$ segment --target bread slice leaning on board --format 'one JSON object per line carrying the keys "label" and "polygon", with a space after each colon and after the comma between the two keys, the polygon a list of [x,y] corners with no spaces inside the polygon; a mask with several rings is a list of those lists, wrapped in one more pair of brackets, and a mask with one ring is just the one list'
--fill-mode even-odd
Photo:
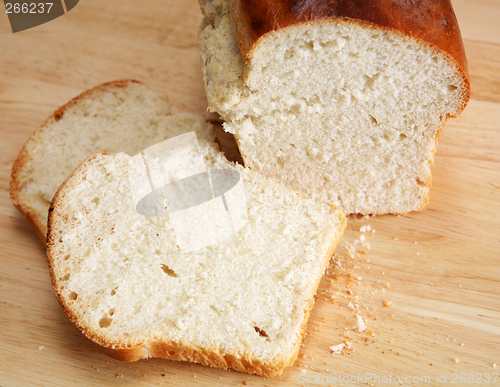
{"label": "bread slice leaning on board", "polygon": [[229,163],[214,143],[199,140],[201,151],[209,168],[236,170],[243,180],[248,211],[248,223],[231,237],[192,253],[180,254],[170,217],[146,216],[138,213],[131,195],[128,173],[131,157],[123,153],[109,155],[100,153],[90,157],[76,169],[60,187],[51,204],[48,226],[48,258],[54,291],[67,316],[88,338],[101,345],[110,356],[126,361],[152,357],[191,361],[210,366],[267,376],[280,375],[286,366],[292,365],[297,356],[319,282],[346,225],[345,215],[335,207],[308,200],[238,165]]}
{"label": "bread slice leaning on board", "polygon": [[100,85],[83,93],[55,111],[24,145],[13,166],[10,187],[10,199],[33,227],[42,241],[46,244],[48,210],[52,199],[59,186],[78,165],[89,156],[98,152],[123,152],[132,155],[175,134],[175,131],[190,127],[197,132],[198,137],[214,141],[216,137],[201,117],[186,113],[171,115],[170,105],[166,95],[154,91],[140,82],[133,80],[120,80]]}
{"label": "bread slice leaning on board", "polygon": [[393,213],[398,214],[423,209],[428,201],[434,155],[441,131],[448,118],[459,116],[469,100],[470,90],[466,58],[457,20],[449,0],[400,1],[392,0],[318,0],[301,2],[286,0],[199,0],[204,17],[199,39],[205,86],[210,109],[220,114],[225,121],[225,130],[234,134],[246,166],[316,200],[340,206],[347,213],[376,214]]}

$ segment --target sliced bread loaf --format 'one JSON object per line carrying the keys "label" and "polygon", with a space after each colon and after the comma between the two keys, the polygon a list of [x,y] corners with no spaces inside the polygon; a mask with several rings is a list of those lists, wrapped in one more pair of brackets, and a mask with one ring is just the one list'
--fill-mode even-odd
{"label": "sliced bread loaf", "polygon": [[214,140],[215,136],[211,126],[197,116],[189,114],[178,114],[170,117],[170,106],[167,96],[156,92],[139,82],[132,80],[123,80],[103,84],[85,92],[54,112],[24,145],[13,166],[10,187],[11,200],[33,227],[42,241],[46,243],[48,210],[52,199],[59,186],[72,171],[87,157],[100,151],[107,152],[124,152],[132,155],[156,143],[183,132],[190,127],[197,132],[198,137]]}
{"label": "sliced bread loaf", "polygon": [[[211,366],[268,376],[280,375],[285,367],[293,363],[298,353],[319,281],[345,227],[346,219],[341,211],[331,206],[304,199],[268,180],[226,160],[215,144],[200,139],[201,152],[208,168],[237,170],[243,180],[248,212],[248,223],[231,237],[194,252],[182,253],[179,249],[173,227],[168,216],[148,216],[137,213],[129,180],[131,158],[123,153],[113,155],[97,154],[89,158],[76,169],[60,187],[52,202],[49,215],[48,256],[54,291],[67,316],[87,337],[104,347],[109,355],[124,361],[155,357],[196,362]],[[182,159],[177,165],[186,164]]]}
{"label": "sliced bread loaf", "polygon": [[465,107],[470,97],[466,58],[457,21],[449,0],[400,1],[390,0],[291,1],[287,0],[199,0],[205,16],[200,33],[201,59],[209,107],[225,120],[225,130],[234,134],[246,166],[314,199],[338,205],[348,213],[376,214],[401,213],[422,209],[427,202],[434,154],[440,133],[448,118],[457,116]]}

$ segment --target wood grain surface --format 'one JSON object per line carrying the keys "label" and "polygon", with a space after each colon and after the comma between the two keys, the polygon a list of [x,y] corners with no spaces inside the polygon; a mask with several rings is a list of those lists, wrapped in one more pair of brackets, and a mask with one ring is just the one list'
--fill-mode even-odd
{"label": "wood grain surface", "polygon": [[[201,16],[196,0],[84,0],[68,14],[40,27],[13,34],[2,6],[0,20],[0,386],[239,386],[338,385],[335,375],[351,385],[401,385],[425,385],[500,385],[500,355],[500,22],[500,0],[453,0],[467,50],[472,83],[472,100],[463,114],[445,127],[437,150],[430,204],[425,211],[404,216],[351,217],[336,258],[323,279],[307,329],[308,334],[295,365],[287,369],[282,377],[269,379],[187,363],[153,359],[124,364],[107,357],[68,322],[52,293],[44,247],[30,227],[9,201],[8,187],[11,167],[23,143],[54,110],[84,90],[107,81],[133,77],[169,95],[174,112],[204,113],[207,105],[202,82],[197,37]],[[368,329],[360,333],[353,330],[356,312],[364,317]],[[352,343],[339,355],[332,355],[329,346]],[[346,246],[356,247],[354,257],[348,257]],[[376,232],[360,232],[360,227],[368,225]]]}

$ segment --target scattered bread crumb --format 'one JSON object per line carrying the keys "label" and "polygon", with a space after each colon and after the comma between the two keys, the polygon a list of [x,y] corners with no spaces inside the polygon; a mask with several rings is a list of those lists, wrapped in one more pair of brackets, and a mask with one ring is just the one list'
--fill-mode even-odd
{"label": "scattered bread crumb", "polygon": [[335,355],[340,354],[345,346],[345,343],[341,343],[341,344],[335,346],[331,346],[330,348],[332,351],[332,355]]}
{"label": "scattered bread crumb", "polygon": [[353,328],[359,332],[363,332],[366,328],[366,325],[361,315],[357,314],[356,317],[356,323]]}
{"label": "scattered bread crumb", "polygon": [[42,345],[41,346],[40,345],[38,349],[41,350],[45,347]]}
{"label": "scattered bread crumb", "polygon": [[390,288],[390,282],[389,284],[388,282],[384,284],[385,288]]}
{"label": "scattered bread crumb", "polygon": [[455,364],[461,363],[459,362],[461,361],[457,358],[454,359]]}
{"label": "scattered bread crumb", "polygon": [[383,303],[384,307],[392,307],[393,303],[392,302],[388,300],[384,300]]}

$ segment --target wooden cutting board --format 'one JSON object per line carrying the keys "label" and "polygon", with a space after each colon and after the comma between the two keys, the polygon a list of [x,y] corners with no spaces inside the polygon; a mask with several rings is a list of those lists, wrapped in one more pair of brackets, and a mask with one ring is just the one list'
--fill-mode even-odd
{"label": "wooden cutting board", "polygon": [[[351,217],[336,259],[323,279],[307,330],[308,334],[295,365],[287,369],[282,377],[269,379],[187,363],[153,359],[127,364],[106,357],[66,319],[51,291],[44,246],[9,200],[8,188],[11,166],[24,141],[56,108],[86,89],[114,79],[135,78],[170,96],[174,112],[204,113],[207,105],[201,75],[197,37],[201,16],[196,0],[106,0],[85,0],[63,17],[33,29],[12,34],[3,7],[0,20],[0,386],[187,386],[232,386],[337,385],[341,381],[357,384],[403,385],[500,385],[500,294],[500,22],[500,0],[453,0],[465,41],[472,82],[472,100],[463,114],[445,127],[436,157],[430,203],[425,211],[404,216],[383,216],[367,219]],[[349,304],[356,306],[368,325],[363,333],[354,332],[355,314]],[[363,234],[371,249],[357,245],[354,258],[346,257],[346,245],[352,245]],[[350,341],[351,345],[339,355],[332,355],[329,347]],[[360,227],[369,225],[374,232],[360,232]]]}

